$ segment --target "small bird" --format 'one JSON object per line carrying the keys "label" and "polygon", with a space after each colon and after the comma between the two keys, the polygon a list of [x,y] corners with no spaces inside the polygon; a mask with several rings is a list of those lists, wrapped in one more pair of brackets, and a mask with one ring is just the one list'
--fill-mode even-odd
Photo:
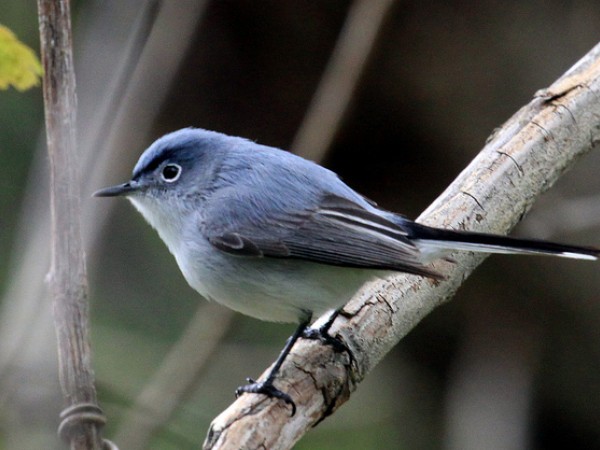
{"label": "small bird", "polygon": [[[158,138],[140,157],[128,182],[94,192],[97,197],[125,196],[156,230],[175,258],[187,282],[204,297],[244,314],[266,321],[299,323],[264,382],[253,381],[237,389],[236,394],[257,393],[280,399],[292,406],[292,416],[297,408],[291,397],[273,386],[276,375],[295,342],[301,337],[317,338],[342,350],[348,350],[327,332],[340,309],[366,281],[395,272],[403,272],[438,280],[445,278],[427,264],[456,250],[492,253],[538,254],[592,260],[600,255],[600,249],[488,234],[434,228],[413,222],[401,215],[384,210],[349,187],[332,171],[286,151],[258,144],[246,139],[197,128],[185,128]],[[317,330],[309,327],[313,318],[334,310],[327,322]]]}

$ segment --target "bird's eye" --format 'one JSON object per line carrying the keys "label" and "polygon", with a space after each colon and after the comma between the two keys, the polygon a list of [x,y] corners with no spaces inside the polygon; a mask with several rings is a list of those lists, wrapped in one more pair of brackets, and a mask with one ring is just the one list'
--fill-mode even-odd
{"label": "bird's eye", "polygon": [[163,180],[170,183],[176,181],[179,177],[181,173],[182,167],[177,164],[172,164],[172,163],[164,166],[161,173],[161,176]]}

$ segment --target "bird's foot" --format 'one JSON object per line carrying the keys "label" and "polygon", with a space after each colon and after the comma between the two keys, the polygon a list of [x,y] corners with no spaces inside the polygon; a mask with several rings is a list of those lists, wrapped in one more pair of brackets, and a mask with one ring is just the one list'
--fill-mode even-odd
{"label": "bird's foot", "polygon": [[331,346],[336,353],[348,353],[351,365],[355,360],[353,353],[347,345],[340,339],[330,334],[329,330],[335,318],[334,317],[318,328],[306,328],[300,336],[306,339],[318,340],[323,344]]}
{"label": "bird's foot", "polygon": [[294,416],[296,412],[296,405],[290,396],[286,393],[276,388],[273,384],[272,380],[268,379],[264,381],[257,382],[251,378],[246,378],[249,384],[238,387],[235,393],[236,397],[238,397],[245,393],[262,394],[270,398],[275,398],[283,401],[291,406],[292,410],[291,416]]}

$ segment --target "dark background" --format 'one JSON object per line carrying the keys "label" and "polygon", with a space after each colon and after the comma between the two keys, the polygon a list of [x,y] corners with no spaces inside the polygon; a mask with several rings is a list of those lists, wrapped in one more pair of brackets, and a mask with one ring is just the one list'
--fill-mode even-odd
{"label": "dark background", "polygon": [[[94,352],[100,402],[109,416],[108,436],[117,431],[129,405],[148,381],[203,300],[186,285],[171,255],[143,219],[124,201],[91,199],[88,194],[101,186],[126,180],[139,154],[159,135],[188,125],[214,129],[285,149],[290,148],[329,60],[352,3],[347,1],[209,1],[195,26],[180,66],[166,80],[165,62],[172,46],[131,77],[133,85],[115,95],[114,79],[144,1],[75,1],[75,41],[80,107],[80,144],[92,162],[82,162],[83,194],[87,230]],[[296,447],[300,449],[471,449],[600,448],[600,314],[598,264],[553,259],[494,256],[478,269],[452,302],[437,309],[394,349],[341,410],[309,433]],[[600,35],[600,3],[592,1],[463,2],[462,1],[397,1],[388,13],[348,109],[323,162],[357,190],[387,208],[415,218],[481,149],[487,137],[540,89],[549,85],[598,42]],[[1,396],[0,448],[52,448],[59,445],[53,434],[61,404],[57,389],[54,338],[46,293],[41,286],[47,265],[47,191],[45,187],[41,89],[26,92],[0,91],[0,294],[5,295],[0,312],[0,384]],[[211,419],[232,401],[234,389],[248,376],[257,376],[273,359],[294,327],[264,323],[238,316],[177,413],[151,441],[152,449],[199,448]],[[541,199],[514,234],[600,245],[599,156],[592,153]],[[7,0],[0,3],[0,20],[34,49],[39,49],[35,3]],[[175,22],[162,29],[166,37],[184,33]],[[95,116],[111,95],[115,97],[101,121]],[[139,109],[122,106],[141,101]],[[144,102],[158,97],[151,108]]]}

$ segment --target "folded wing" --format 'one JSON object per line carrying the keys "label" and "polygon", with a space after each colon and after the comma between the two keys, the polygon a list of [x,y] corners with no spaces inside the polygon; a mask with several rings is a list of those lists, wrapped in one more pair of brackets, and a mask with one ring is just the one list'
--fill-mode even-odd
{"label": "folded wing", "polygon": [[[359,204],[345,198],[334,195],[326,195],[311,209],[287,211],[281,207],[266,211],[262,210],[259,214],[235,214],[228,225],[207,227],[207,238],[218,250],[241,256],[283,258],[293,258],[331,265],[400,271],[438,279],[443,278],[420,261],[418,248],[407,238],[407,232],[399,225],[392,222]],[[238,218],[246,219],[241,222]]]}

